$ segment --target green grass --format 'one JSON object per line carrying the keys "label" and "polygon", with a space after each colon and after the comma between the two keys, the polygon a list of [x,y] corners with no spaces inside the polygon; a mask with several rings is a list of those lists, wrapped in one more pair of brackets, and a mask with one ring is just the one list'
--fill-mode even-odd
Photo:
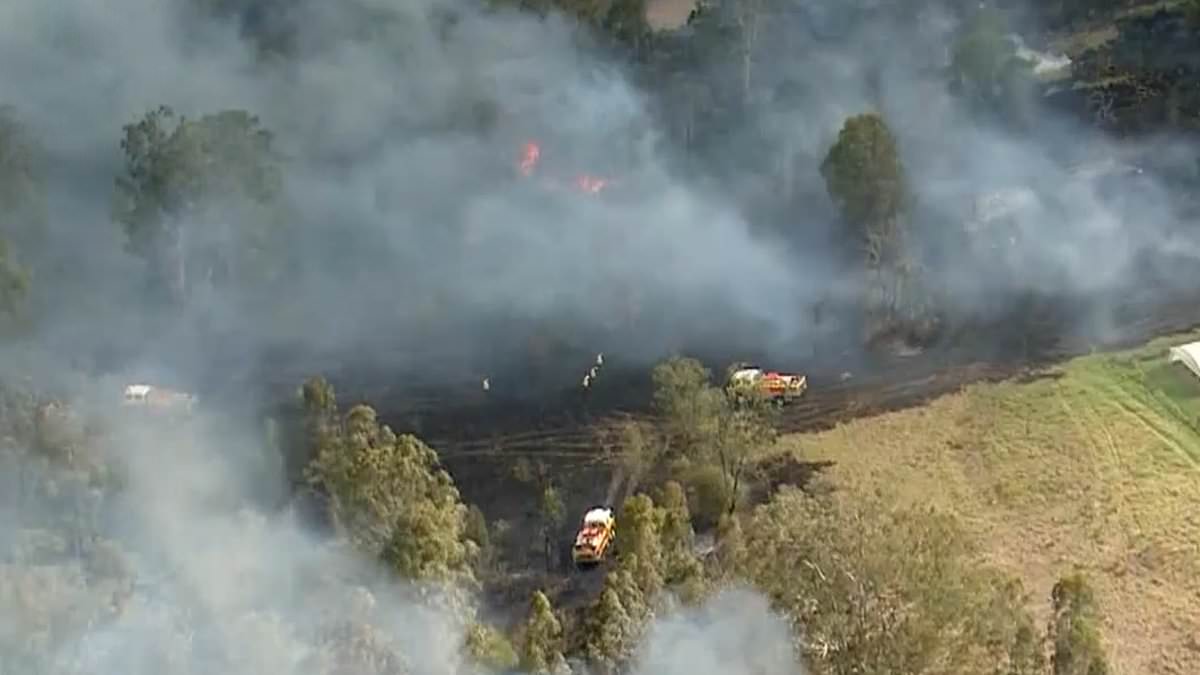
{"label": "green grass", "polygon": [[[1165,353],[1169,345],[1157,343],[1146,349],[1107,358],[1094,358],[1080,362],[1076,373],[1081,381],[1088,383],[1098,393],[1106,396],[1117,405],[1123,414],[1134,416],[1161,439],[1164,446],[1194,469],[1200,469],[1200,380],[1183,365],[1169,362]],[[1189,340],[1181,338],[1176,344]]]}
{"label": "green grass", "polygon": [[829,476],[841,489],[888,493],[901,502],[934,504],[958,514],[980,543],[982,557],[1021,577],[1032,594],[1030,607],[1044,613],[1050,588],[1058,577],[1079,567],[1094,578],[1108,618],[1104,627],[1117,673],[1200,673],[1200,381],[1181,365],[1167,363],[1167,347],[1200,338],[1192,334],[1161,340],[1128,352],[1081,357],[1050,371],[1053,376],[1030,383],[979,384],[923,407],[855,421],[826,432],[786,437],[785,449],[809,460],[834,460]]}

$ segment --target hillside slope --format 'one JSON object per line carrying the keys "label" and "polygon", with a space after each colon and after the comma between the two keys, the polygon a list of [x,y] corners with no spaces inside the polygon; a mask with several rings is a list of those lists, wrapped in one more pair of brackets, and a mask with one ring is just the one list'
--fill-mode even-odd
{"label": "hillside slope", "polygon": [[1083,117],[1103,129],[1121,134],[1154,134],[1166,131],[1195,133],[1200,127],[1200,90],[1196,86],[1200,57],[1195,41],[1196,25],[1189,3],[1179,0],[1134,3],[1128,7],[1102,13],[1066,28],[1053,31],[1040,39],[1052,52],[1066,54],[1073,62],[1060,81],[1050,83],[1045,92],[1049,103]]}
{"label": "hillside slope", "polygon": [[834,461],[827,474],[835,486],[852,491],[892,491],[902,502],[931,503],[958,511],[978,539],[984,557],[1024,578],[1034,611],[1040,611],[1057,577],[1078,567],[1094,577],[1106,619],[1104,631],[1118,673],[1200,673],[1200,405],[1200,382],[1165,361],[1166,346],[1196,338],[1192,335],[1157,341],[1135,352],[1083,357],[1051,371],[1034,383],[979,384],[920,408],[856,421],[822,433],[791,436],[784,443],[806,461]]}

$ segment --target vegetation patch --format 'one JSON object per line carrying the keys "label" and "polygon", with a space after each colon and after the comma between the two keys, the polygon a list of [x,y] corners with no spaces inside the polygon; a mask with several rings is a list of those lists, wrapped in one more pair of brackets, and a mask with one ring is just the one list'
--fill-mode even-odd
{"label": "vegetation patch", "polygon": [[[786,437],[782,446],[805,462],[834,462],[822,474],[837,491],[864,498],[884,493],[901,504],[934,507],[957,513],[981,548],[980,557],[1024,579],[1035,600],[1051,593],[1057,581],[1077,568],[1089,574],[1106,615],[1103,627],[1117,673],[1199,672],[1200,658],[1195,636],[1200,634],[1200,576],[1200,520],[1194,507],[1200,492],[1200,434],[1197,427],[1200,382],[1180,364],[1167,363],[1167,347],[1197,339],[1190,334],[1152,342],[1144,348],[1115,354],[1082,357],[1053,370],[1057,376],[1024,383],[980,384],[924,407],[852,422],[824,433]],[[1043,602],[1030,606],[1045,622],[1051,619]]]}

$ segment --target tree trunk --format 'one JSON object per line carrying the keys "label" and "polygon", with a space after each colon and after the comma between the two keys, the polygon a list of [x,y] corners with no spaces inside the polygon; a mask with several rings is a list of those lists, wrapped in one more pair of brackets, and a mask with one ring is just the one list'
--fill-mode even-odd
{"label": "tree trunk", "polygon": [[743,47],[742,72],[743,105],[749,105],[750,96],[752,67],[752,59],[751,46],[748,41]]}
{"label": "tree trunk", "polygon": [[186,229],[183,225],[175,224],[175,240],[174,255],[175,271],[173,288],[175,299],[180,304],[184,304],[187,296],[187,280]]}
{"label": "tree trunk", "polygon": [[759,11],[758,0],[741,0],[738,5],[738,22],[741,30],[742,46],[742,82],[743,104],[748,106],[751,96],[752,72],[754,47],[757,40],[757,31],[759,19]]}
{"label": "tree trunk", "polygon": [[689,85],[689,94],[686,98],[684,120],[683,141],[685,156],[690,164],[694,151],[695,124],[697,104],[696,98]]}
{"label": "tree trunk", "polygon": [[735,514],[738,501],[738,494],[740,487],[740,480],[741,470],[740,467],[732,477],[732,483],[727,514],[731,516]]}
{"label": "tree trunk", "polygon": [[1166,97],[1165,105],[1166,121],[1169,128],[1175,129],[1179,127],[1181,119],[1180,108],[1181,108],[1179,91],[1180,85],[1178,79],[1172,78]]}

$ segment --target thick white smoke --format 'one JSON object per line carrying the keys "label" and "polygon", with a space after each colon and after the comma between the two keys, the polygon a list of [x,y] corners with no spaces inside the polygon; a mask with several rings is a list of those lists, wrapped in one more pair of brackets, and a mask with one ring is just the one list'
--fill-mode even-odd
{"label": "thick white smoke", "polygon": [[[59,474],[31,467],[24,484],[6,483],[10,495],[37,483],[29,479],[42,474],[62,481],[59,498],[2,501],[3,551],[11,562],[0,568],[0,665],[11,675],[59,674],[84,675],[168,675],[220,671],[236,675],[268,672],[292,675],[320,675],[331,655],[326,637],[348,629],[350,646],[384,646],[403,661],[405,672],[431,674],[471,672],[461,652],[465,631],[464,614],[448,611],[432,591],[397,582],[337,540],[319,537],[270,505],[282,480],[271,448],[243,420],[208,409],[175,423],[130,411],[105,415],[103,434],[79,452],[101,452],[109,465],[121,467],[119,486],[106,492],[70,484]],[[684,672],[797,674],[787,624],[770,613],[763,599],[748,591],[724,592],[699,610],[663,616],[647,632],[638,673]],[[88,521],[105,544],[79,559],[44,542],[38,549],[36,523],[60,523],[59,534],[72,533],[72,517]],[[93,398],[96,413],[112,402]]]}
{"label": "thick white smoke", "polygon": [[[526,326],[549,320],[593,350],[652,360],[691,341],[758,344],[787,359],[805,351],[817,334],[809,309],[821,299],[853,309],[862,256],[850,250],[817,168],[847,116],[879,109],[897,136],[914,193],[913,244],[932,260],[930,284],[950,311],[1000,312],[1023,294],[1120,293],[1142,280],[1144,258],[1193,259],[1196,249],[1165,188],[1148,173],[1137,180],[1080,179],[1070,167],[1114,155],[1133,166],[1165,156],[1156,147],[1115,145],[1088,132],[1085,125],[1032,108],[1031,125],[1019,131],[1001,129],[948,91],[946,70],[960,20],[939,2],[893,13],[878,3],[805,2],[794,6],[759,3],[746,75],[755,93],[743,113],[720,122],[727,143],[706,153],[720,165],[719,183],[684,181],[675,171],[649,93],[565,19],[493,10],[462,0],[264,3],[126,0],[106,4],[17,0],[0,7],[0,88],[48,151],[53,264],[43,266],[32,289],[51,309],[39,341],[73,357],[115,345],[136,352],[156,348],[182,372],[212,372],[210,334],[268,338],[346,353],[393,349],[424,369],[486,358],[489,373],[525,356],[498,351],[500,321]],[[108,218],[113,178],[121,170],[120,127],[164,102],[192,117],[233,107],[259,115],[285,157],[287,216],[281,256],[297,278],[252,302],[220,289],[197,288],[188,321],[179,322],[139,302],[144,264],[122,251],[122,233]],[[542,142],[547,170],[617,174],[619,183],[599,196],[553,193],[514,177],[520,146],[531,138]],[[1015,238],[1004,225],[989,226],[984,249],[973,249],[966,229],[979,196],[1007,190],[1032,190],[1039,206],[1015,215]],[[697,87],[737,98],[743,66],[716,59],[716,66],[687,74]],[[757,195],[773,203],[768,236],[752,234],[743,214]],[[1002,255],[981,254],[996,241],[1008,241]],[[262,55],[283,44],[287,59]],[[212,7],[235,8],[217,19]]]}
{"label": "thick white smoke", "polygon": [[787,622],[773,612],[764,597],[752,591],[734,588],[722,591],[700,608],[660,619],[651,627],[636,667],[636,673],[647,675],[686,675],[692,673],[719,675],[806,675],[794,651],[791,632]]}
{"label": "thick white smoke", "polygon": [[[22,0],[0,9],[0,85],[49,154],[53,227],[61,258],[76,261],[68,275],[86,280],[55,304],[53,332],[65,349],[88,347],[88,341],[189,342],[195,325],[241,336],[301,337],[312,346],[345,347],[364,340],[402,342],[421,324],[453,326],[453,340],[479,347],[473,329],[489,314],[541,319],[569,313],[584,325],[613,324],[618,312],[628,312],[631,288],[648,304],[642,313],[658,330],[686,336],[688,323],[715,324],[718,316],[766,321],[765,335],[782,337],[802,329],[791,311],[816,284],[772,246],[752,238],[743,219],[717,195],[703,195],[684,186],[661,162],[646,102],[618,67],[590,48],[564,19],[541,20],[511,11],[485,13],[475,4],[450,0],[402,5],[357,0],[350,3],[296,2],[267,13],[264,21],[293,28],[287,61],[260,58],[258,41],[241,35],[239,18],[213,19],[198,0],[41,3]],[[188,329],[169,334],[140,303],[116,303],[136,292],[143,266],[121,250],[123,234],[108,219],[113,178],[120,170],[120,128],[162,103],[192,117],[225,109],[244,109],[262,118],[286,160],[286,252],[300,280],[249,308],[236,304],[229,293],[197,291]],[[549,157],[569,157],[565,171],[619,172],[618,196],[553,195],[512,177],[520,146],[528,139],[541,140]],[[494,122],[486,133],[469,133],[462,121],[478,113]],[[124,308],[104,315],[87,309],[100,304]],[[229,236],[201,222],[207,237]]]}

